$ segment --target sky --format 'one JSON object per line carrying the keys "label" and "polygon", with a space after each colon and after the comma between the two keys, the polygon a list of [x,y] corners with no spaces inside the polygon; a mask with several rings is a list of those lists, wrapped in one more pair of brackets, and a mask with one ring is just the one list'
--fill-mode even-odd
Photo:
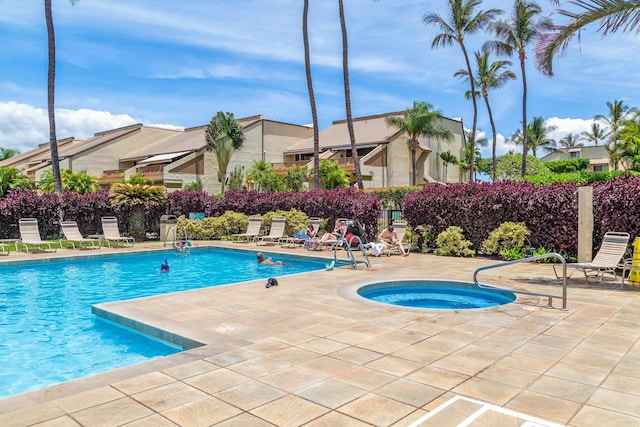
{"label": "sky", "polygon": [[[56,104],[57,136],[83,139],[102,131],[137,123],[174,128],[185,128],[207,124],[217,111],[233,112],[237,118],[261,114],[267,119],[303,125],[312,124],[305,72],[302,33],[302,0],[171,1],[127,0],[53,0],[57,55]],[[405,110],[415,101],[427,101],[447,117],[462,118],[465,128],[471,128],[474,108],[463,96],[469,85],[452,74],[465,66],[459,46],[431,49],[431,43],[440,30],[422,23],[423,14],[434,11],[446,17],[446,0],[345,0],[345,13],[348,30],[352,115],[356,117]],[[635,33],[602,36],[592,24],[570,46],[565,56],[554,60],[554,78],[545,77],[533,67],[533,52],[529,52],[526,69],[528,88],[528,121],[539,115],[558,129],[551,135],[559,140],[563,135],[589,130],[595,114],[607,115],[607,101],[622,100],[629,106],[640,106],[640,58],[637,54],[638,39]],[[47,96],[47,34],[42,0],[0,0],[0,147],[26,151],[48,141]],[[337,1],[310,0],[309,33],[313,79],[320,129],[346,117],[342,73],[342,46]],[[521,149],[504,141],[521,127],[522,87],[518,62],[511,67],[519,79],[489,94],[497,130],[498,154]],[[481,9],[504,8],[503,20],[509,17],[513,3],[499,0],[484,0]],[[478,49],[490,36],[482,32],[464,39],[470,53]],[[479,102],[478,129],[491,135],[489,120],[483,102]],[[545,14],[561,22],[549,0],[539,0]],[[482,149],[483,156],[491,157],[490,147]]]}

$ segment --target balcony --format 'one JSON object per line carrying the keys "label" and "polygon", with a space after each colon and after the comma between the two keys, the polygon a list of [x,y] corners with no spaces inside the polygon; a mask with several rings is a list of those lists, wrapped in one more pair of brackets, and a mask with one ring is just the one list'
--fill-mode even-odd
{"label": "balcony", "polygon": [[102,175],[98,179],[99,183],[104,184],[110,184],[116,182],[122,181],[125,179],[124,174],[125,172],[123,168],[122,170],[104,170]]}
{"label": "balcony", "polygon": [[149,166],[145,167],[140,167],[136,169],[136,173],[143,174],[145,178],[152,180],[156,183],[162,183],[164,178],[164,173],[161,166]]}

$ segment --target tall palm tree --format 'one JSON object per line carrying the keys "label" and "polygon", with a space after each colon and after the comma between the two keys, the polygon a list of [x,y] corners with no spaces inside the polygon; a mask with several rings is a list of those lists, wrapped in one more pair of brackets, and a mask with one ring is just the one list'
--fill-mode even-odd
{"label": "tall palm tree", "polygon": [[312,80],[309,43],[308,34],[308,18],[309,0],[304,0],[303,13],[303,38],[305,61],[305,66],[307,85],[312,116],[314,149],[314,190],[320,190],[319,160],[319,138],[318,121],[316,105]]}
{"label": "tall palm tree", "polygon": [[524,0],[516,0],[510,18],[506,21],[500,20],[490,24],[490,28],[496,36],[497,40],[485,42],[484,48],[510,57],[517,53],[520,62],[522,85],[522,129],[523,147],[521,171],[522,178],[526,175],[528,143],[527,139],[527,84],[525,67],[526,53],[526,48],[541,34],[552,29],[553,25],[551,20],[547,17],[537,17],[543,11],[536,3]]}
{"label": "tall palm tree", "polygon": [[599,142],[607,137],[608,133],[605,129],[601,127],[597,121],[593,121],[590,131],[583,131],[581,134],[581,139],[588,142],[593,142],[597,146]]}
{"label": "tall palm tree", "polygon": [[[436,36],[432,42],[431,48],[450,46],[455,42],[459,44],[465,60],[468,75],[472,75],[471,65],[464,41],[464,36],[475,33],[481,30],[498,15],[503,11],[499,9],[492,9],[485,11],[475,11],[476,7],[481,4],[481,0],[449,0],[449,13],[448,20],[446,20],[438,14],[430,12],[423,16],[423,22],[427,25],[435,25],[440,28],[441,33]],[[471,97],[473,106],[473,119],[470,143],[471,150],[470,169],[470,180],[473,180],[474,175],[473,171],[477,120],[477,109],[476,96]],[[475,84],[474,79],[469,79],[471,93],[476,93]]]}
{"label": "tall palm tree", "polygon": [[[476,63],[476,69],[474,78],[479,89],[475,96],[482,96],[485,102],[492,130],[492,159],[493,171],[492,178],[493,182],[497,182],[497,157],[496,153],[497,143],[497,133],[489,101],[488,94],[489,90],[496,89],[503,86],[510,80],[516,80],[516,75],[510,70],[506,68],[511,65],[511,61],[501,61],[490,62],[489,57],[489,52],[474,52]],[[460,70],[453,75],[460,76],[464,76],[469,79],[468,71]],[[469,90],[467,97],[472,94]]]}
{"label": "tall palm tree", "polygon": [[346,119],[350,140],[353,161],[355,170],[356,180],[359,189],[364,189],[360,167],[359,158],[353,126],[353,122],[351,112],[351,108],[350,89],[348,67],[348,46],[347,31],[343,5],[343,0],[338,0],[342,36],[343,58],[343,74],[345,98]]}
{"label": "tall palm tree", "polygon": [[630,107],[625,104],[623,100],[614,100],[614,101],[606,103],[608,110],[608,116],[602,115],[597,115],[593,118],[597,120],[603,120],[609,125],[610,129],[608,136],[608,140],[605,146],[609,154],[615,170],[618,170],[619,157],[618,155],[619,135],[621,128],[621,124],[628,116],[634,114],[639,110],[635,107]]}
{"label": "tall palm tree", "polygon": [[[546,125],[544,119],[537,115],[527,126],[527,132],[528,138],[527,142],[528,146],[527,150],[531,150],[534,157],[537,157],[537,151],[542,148],[548,151],[554,151],[556,143],[554,139],[549,136],[549,133],[554,132],[558,127],[551,125]],[[522,131],[519,129],[508,139],[517,145],[519,145],[523,143]]]}
{"label": "tall palm tree", "polygon": [[[577,33],[578,37],[581,30],[586,26],[596,21],[600,21],[599,31],[603,32],[603,36],[620,31],[625,32],[640,32],[640,1],[636,0],[574,0],[569,3],[580,8],[583,12],[577,13],[566,10],[559,10],[555,12],[569,18],[569,23],[562,26],[554,26],[554,32],[545,34],[538,39],[535,49],[536,67],[546,75],[553,76],[552,63],[554,55],[562,55],[570,42]],[[559,0],[551,0],[555,5],[559,4]]]}
{"label": "tall palm tree", "polygon": [[225,188],[227,169],[232,155],[235,150],[239,149],[245,140],[245,136],[241,125],[234,117],[232,113],[226,113],[219,111],[211,120],[206,129],[205,134],[207,151],[213,151],[217,158],[221,184],[221,193],[224,194]]}
{"label": "tall palm tree", "polygon": [[581,147],[585,144],[579,142],[579,135],[571,133],[569,133],[563,137],[559,142],[559,144],[564,148],[568,148],[566,149]]}
{"label": "tall palm tree", "polygon": [[[55,86],[56,64],[56,54],[55,33],[52,12],[51,0],[44,0],[45,17],[47,29],[48,51],[47,96],[49,129],[49,134],[51,158],[54,181],[54,188],[56,193],[62,193],[62,187],[56,131],[55,114]],[[70,0],[73,5],[78,0]]]}
{"label": "tall palm tree", "polygon": [[417,185],[417,158],[416,154],[419,147],[419,137],[428,137],[441,138],[448,141],[453,139],[453,135],[452,131],[445,127],[442,123],[443,116],[440,110],[436,110],[430,103],[414,101],[412,108],[406,110],[403,116],[390,116],[385,119],[387,126],[396,128],[406,133],[408,137],[407,144],[411,157],[412,170],[411,181],[411,185]]}

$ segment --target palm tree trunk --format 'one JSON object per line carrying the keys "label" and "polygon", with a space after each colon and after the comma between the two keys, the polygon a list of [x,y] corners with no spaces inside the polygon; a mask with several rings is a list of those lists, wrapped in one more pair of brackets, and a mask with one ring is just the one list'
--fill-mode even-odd
{"label": "palm tree trunk", "polygon": [[349,133],[356,178],[359,189],[364,189],[360,167],[359,160],[353,126],[351,111],[350,90],[348,68],[348,45],[346,24],[344,15],[343,0],[338,0],[342,34],[343,54],[343,73],[345,97],[346,117],[347,125]]}
{"label": "palm tree trunk", "polygon": [[130,234],[134,237],[137,242],[143,241],[146,239],[145,226],[145,206],[142,204],[137,204],[132,207],[131,216],[129,220]]}
{"label": "palm tree trunk", "polygon": [[309,0],[304,0],[303,15],[303,40],[304,44],[305,66],[306,76],[313,123],[314,153],[314,189],[319,191],[320,187],[319,158],[319,139],[318,122],[315,98],[312,81],[310,57],[310,52],[308,34],[308,16]]}
{"label": "palm tree trunk", "polygon": [[62,193],[62,187],[57,142],[55,118],[55,73],[56,63],[55,36],[52,12],[51,0],[44,0],[45,14],[48,39],[48,88],[47,95],[50,142],[50,147],[52,168],[54,183],[54,190],[57,194]]}
{"label": "palm tree trunk", "polygon": [[490,105],[488,98],[488,95],[485,95],[484,98],[492,130],[492,168],[493,166],[492,181],[495,183],[497,180],[497,157],[496,148],[497,142],[496,144],[497,133],[491,110]]}
{"label": "palm tree trunk", "polygon": [[526,174],[526,163],[528,150],[527,129],[527,114],[526,107],[527,89],[525,67],[525,62],[524,51],[520,55],[520,61],[522,77],[523,88],[522,109],[523,113],[522,120],[523,154],[521,170],[521,175],[523,179]]}
{"label": "palm tree trunk", "polygon": [[411,185],[415,187],[417,180],[417,162],[416,149],[412,149],[411,151],[412,169],[412,180]]}
{"label": "palm tree trunk", "polygon": [[477,120],[477,111],[478,111],[475,93],[475,85],[472,71],[468,55],[466,49],[462,40],[459,40],[459,43],[463,52],[467,68],[471,89],[471,96],[473,107],[473,119],[471,135],[470,148],[469,180],[472,181],[474,180],[475,155],[475,144]]}

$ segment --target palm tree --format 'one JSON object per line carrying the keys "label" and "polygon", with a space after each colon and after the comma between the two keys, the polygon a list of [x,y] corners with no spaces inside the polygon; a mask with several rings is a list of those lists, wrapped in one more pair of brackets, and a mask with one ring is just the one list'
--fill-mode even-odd
{"label": "palm tree", "polygon": [[0,198],[4,197],[12,190],[18,188],[23,188],[30,189],[33,187],[31,181],[27,176],[22,174],[19,170],[15,168],[5,167],[0,167]]}
{"label": "palm tree", "polygon": [[618,170],[618,163],[620,159],[617,155],[618,151],[619,135],[621,128],[621,123],[630,115],[638,111],[637,107],[630,107],[625,104],[623,100],[614,100],[614,101],[606,103],[609,111],[609,116],[597,115],[593,118],[597,120],[603,120],[609,125],[610,129],[608,133],[609,138],[605,147],[609,154],[615,170]]}
{"label": "palm tree", "polygon": [[446,184],[447,180],[447,176],[448,166],[450,164],[458,164],[458,160],[456,156],[455,156],[449,151],[445,152],[440,152],[439,156],[443,162],[444,177],[444,181]]}
{"label": "palm tree", "polygon": [[593,121],[590,131],[583,131],[581,134],[581,139],[588,142],[593,142],[597,147],[599,141],[603,140],[607,137],[608,133],[605,129],[603,129],[597,121]]}
{"label": "palm tree", "polygon": [[207,151],[213,151],[216,156],[220,175],[221,187],[221,193],[224,195],[227,170],[231,158],[234,151],[240,148],[244,142],[245,138],[241,124],[235,119],[232,113],[219,111],[211,120],[207,126],[205,134]]}
{"label": "palm tree", "polygon": [[131,215],[129,219],[129,231],[136,241],[142,241],[146,239],[145,226],[145,206],[160,206],[166,201],[166,188],[163,186],[141,185],[136,185],[124,183],[114,183],[111,187],[109,192],[111,205],[119,207],[125,206],[131,208]]}
{"label": "palm tree", "polygon": [[247,173],[247,180],[256,184],[258,191],[261,191],[266,177],[274,173],[274,169],[272,164],[262,160],[254,160],[252,164]]}
{"label": "palm tree", "polygon": [[[528,147],[532,152],[535,158],[537,155],[537,151],[542,148],[548,151],[553,151],[556,144],[555,140],[550,137],[549,133],[554,132],[558,127],[551,125],[546,125],[543,118],[537,115],[527,126],[528,143]],[[517,145],[523,144],[522,132],[519,129],[508,139]]]}
{"label": "palm tree", "polygon": [[390,116],[385,119],[387,126],[394,127],[407,134],[408,138],[407,142],[408,150],[410,151],[412,168],[411,185],[417,185],[417,158],[416,154],[419,147],[419,137],[427,137],[441,138],[448,141],[453,140],[453,135],[452,131],[445,127],[442,123],[443,116],[440,110],[436,110],[430,103],[414,101],[412,108],[406,110],[403,116]]}
{"label": "palm tree", "polygon": [[[510,70],[506,68],[511,65],[510,61],[502,61],[489,62],[489,52],[474,52],[476,63],[476,73],[474,78],[479,89],[475,96],[482,96],[485,102],[492,130],[492,157],[493,171],[492,178],[493,182],[497,182],[497,157],[496,153],[497,143],[497,133],[489,101],[488,94],[489,90],[499,88],[503,86],[510,80],[516,80],[516,75]],[[460,70],[453,75],[458,76],[464,76],[469,79],[468,71]],[[471,94],[470,90],[466,95],[467,99]]]}
{"label": "palm tree", "polygon": [[[351,112],[351,108],[350,89],[348,67],[348,44],[346,24],[343,5],[343,0],[338,0],[340,20],[341,24],[343,55],[343,74],[345,98],[346,119],[350,140],[353,161],[354,165],[357,184],[359,189],[364,189],[360,167],[359,158],[353,126],[353,122]],[[314,166],[315,164],[315,157],[314,159]]]}
{"label": "palm tree", "polygon": [[619,134],[619,144],[617,148],[617,154],[619,159],[624,161],[627,170],[640,171],[640,115],[636,115],[634,119],[624,120],[622,123],[622,128]]}
{"label": "palm tree", "polygon": [[569,133],[563,137],[559,142],[559,144],[564,148],[568,148],[566,149],[581,147],[585,144],[579,142],[580,137],[577,134]]}
{"label": "palm tree", "polygon": [[[554,27],[554,32],[542,35],[537,41],[535,49],[536,67],[546,75],[553,76],[552,63],[554,55],[563,54],[572,38],[586,26],[596,21],[600,21],[599,31],[603,31],[603,36],[620,31],[625,32],[640,31],[640,2],[636,0],[574,0],[570,3],[582,9],[581,14],[564,10],[559,10],[555,12],[569,18],[569,24]],[[559,1],[551,0],[557,5]]]}
{"label": "palm tree", "polygon": [[328,190],[340,187],[347,187],[349,184],[349,180],[348,173],[344,169],[339,166],[335,160],[324,159],[320,163],[320,168],[319,173],[321,180],[324,189]]}
{"label": "palm tree", "polygon": [[543,11],[536,3],[523,0],[516,0],[513,11],[508,21],[501,20],[491,23],[490,27],[498,40],[485,42],[484,48],[510,57],[517,53],[520,63],[523,90],[522,95],[522,132],[523,146],[521,175],[523,178],[526,174],[528,145],[527,138],[527,85],[525,68],[526,52],[526,47],[541,34],[552,29],[552,21],[547,17],[535,18]]}
{"label": "palm tree", "polygon": [[[472,76],[472,69],[464,42],[464,37],[482,30],[486,25],[503,11],[499,9],[492,9],[475,13],[475,9],[481,2],[481,0],[449,0],[449,17],[448,21],[436,13],[428,13],[423,16],[423,22],[427,25],[436,25],[442,31],[433,39],[431,48],[450,46],[455,42],[459,44],[465,60],[468,75]],[[477,120],[477,109],[476,96],[471,97],[473,106],[473,119],[470,143],[471,148],[470,171],[470,180],[472,180],[474,175],[473,171]],[[475,94],[476,92],[474,79],[469,79],[471,93]]]}
{"label": "palm tree", "polygon": [[[70,191],[82,194],[96,192],[99,188],[98,179],[90,175],[85,171],[81,171],[77,173],[72,172],[70,169],[66,169],[61,172],[62,192]],[[50,192],[55,191],[55,184],[53,174],[51,168],[43,172],[38,183],[38,189],[44,192]]]}
{"label": "palm tree", "polygon": [[9,148],[0,147],[0,161],[8,159],[20,153],[18,150]]}
{"label": "palm tree", "polygon": [[[52,11],[51,0],[44,0],[45,16],[47,29],[48,51],[47,98],[48,110],[49,132],[51,159],[54,182],[54,188],[56,193],[62,193],[62,184],[59,163],[59,159],[57,143],[55,116],[55,94],[56,54],[55,35]],[[70,0],[73,5],[78,0]]]}
{"label": "palm tree", "polygon": [[303,13],[303,38],[305,61],[305,67],[307,84],[312,115],[314,150],[314,172],[314,189],[319,190],[320,186],[319,165],[319,136],[317,112],[312,80],[309,43],[308,34],[308,18],[309,0],[304,0]]}

